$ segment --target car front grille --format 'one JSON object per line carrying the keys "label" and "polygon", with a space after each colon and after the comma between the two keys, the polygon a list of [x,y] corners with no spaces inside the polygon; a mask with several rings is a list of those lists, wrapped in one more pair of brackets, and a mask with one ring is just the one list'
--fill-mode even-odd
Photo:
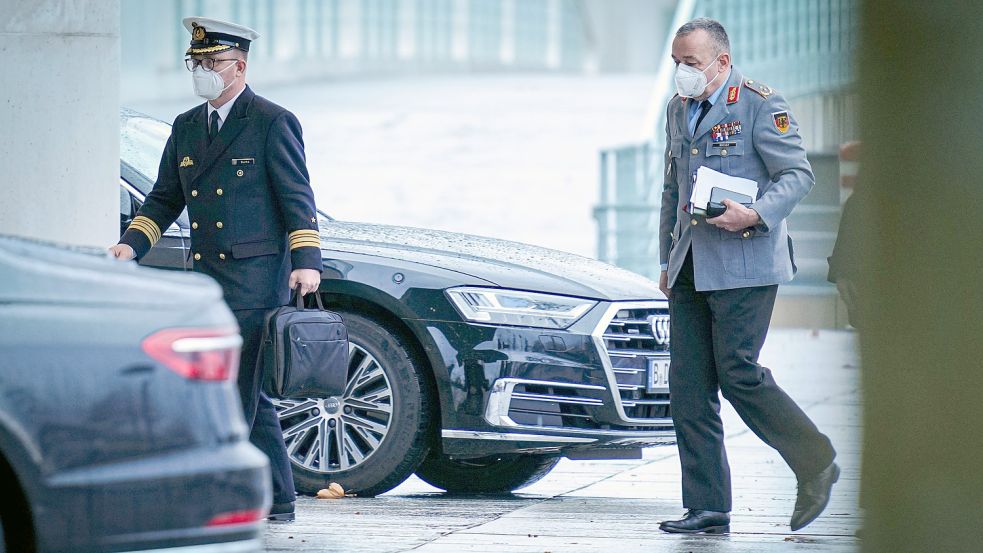
{"label": "car front grille", "polygon": [[648,389],[649,364],[668,361],[670,336],[668,305],[664,302],[651,302],[644,304],[615,304],[609,314],[610,320],[604,328],[602,337],[618,389],[614,397],[619,400],[626,417],[635,423],[661,424],[670,418],[669,394],[667,389]]}
{"label": "car front grille", "polygon": [[519,383],[513,388],[508,412],[509,418],[521,425],[547,427],[592,428],[596,427],[586,407],[603,406],[604,401],[596,397],[596,391],[566,386],[556,383],[528,383]]}

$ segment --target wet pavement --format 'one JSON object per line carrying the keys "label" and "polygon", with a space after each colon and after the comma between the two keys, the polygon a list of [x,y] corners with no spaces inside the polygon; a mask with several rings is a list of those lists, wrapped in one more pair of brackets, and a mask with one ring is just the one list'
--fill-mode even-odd
{"label": "wet pavement", "polygon": [[777,380],[832,439],[843,472],[826,512],[810,526],[794,534],[787,525],[795,500],[795,477],[777,454],[754,436],[725,401],[724,414],[728,453],[732,470],[734,502],[730,535],[723,536],[685,536],[664,534],[657,529],[658,521],[681,516],[678,457],[674,446],[647,449],[641,461],[563,461],[543,480],[511,496],[481,497],[447,496],[414,477],[382,497],[333,500],[299,499],[296,523],[269,525],[266,535],[267,551],[314,552],[330,551],[347,552],[556,552],[619,551],[762,553],[774,551],[847,553],[860,550],[855,533],[862,524],[858,504],[861,429],[859,374],[855,335],[849,332],[787,330],[771,332],[760,360],[773,371]]}

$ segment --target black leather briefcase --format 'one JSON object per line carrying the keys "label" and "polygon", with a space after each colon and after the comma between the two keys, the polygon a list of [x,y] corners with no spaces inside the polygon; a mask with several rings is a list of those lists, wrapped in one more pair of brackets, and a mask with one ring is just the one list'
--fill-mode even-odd
{"label": "black leather briefcase", "polygon": [[315,293],[317,307],[309,309],[304,306],[303,298],[296,291],[290,305],[275,309],[267,315],[263,344],[264,390],[270,397],[282,399],[297,399],[343,395],[347,382],[349,350],[347,329],[340,315],[324,309],[319,295]]}

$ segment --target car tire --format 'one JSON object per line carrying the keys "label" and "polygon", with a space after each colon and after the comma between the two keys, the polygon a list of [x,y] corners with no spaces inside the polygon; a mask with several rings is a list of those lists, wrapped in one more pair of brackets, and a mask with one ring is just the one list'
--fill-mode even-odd
{"label": "car tire", "polygon": [[[340,406],[330,403],[331,399],[289,400],[274,400],[288,449],[296,488],[299,493],[313,495],[337,481],[346,491],[362,496],[375,496],[396,487],[412,474],[427,454],[432,441],[431,414],[429,408],[428,387],[424,384],[421,365],[416,361],[404,339],[373,319],[355,313],[334,309],[342,316],[348,330],[350,346],[348,388],[338,399]],[[324,431],[329,448],[327,464],[309,452],[320,444],[308,435],[306,444],[300,443],[295,429],[314,422],[318,423],[317,432]],[[387,393],[390,413],[358,410],[370,402],[380,409],[385,409]],[[322,424],[317,409],[327,414],[335,408],[334,427],[329,419]],[[363,425],[367,421],[376,432]],[[339,445],[338,435],[345,437]],[[360,462],[357,455],[365,455]]]}
{"label": "car tire", "polygon": [[559,461],[559,457],[523,454],[498,455],[473,459],[454,459],[433,449],[417,470],[417,476],[426,482],[450,493],[508,493],[530,485],[541,479],[552,470]]}

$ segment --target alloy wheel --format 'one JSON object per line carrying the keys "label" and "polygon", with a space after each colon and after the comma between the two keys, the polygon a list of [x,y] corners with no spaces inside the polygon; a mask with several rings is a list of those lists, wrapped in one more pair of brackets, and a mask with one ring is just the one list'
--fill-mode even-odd
{"label": "alloy wheel", "polygon": [[274,400],[290,461],[308,470],[321,473],[332,473],[349,470],[365,462],[379,447],[388,434],[392,419],[392,387],[384,369],[375,357],[353,342],[349,343],[348,383],[343,395],[324,398]]}

